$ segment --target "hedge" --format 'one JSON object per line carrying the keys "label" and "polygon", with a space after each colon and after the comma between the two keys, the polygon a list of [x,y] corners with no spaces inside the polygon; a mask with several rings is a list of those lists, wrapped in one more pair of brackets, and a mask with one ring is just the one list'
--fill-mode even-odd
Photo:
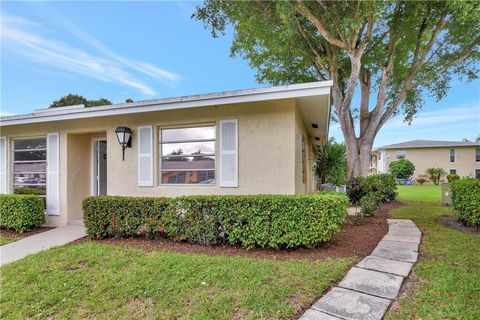
{"label": "hedge", "polygon": [[351,179],[351,180],[347,186],[347,194],[352,204],[359,204],[361,199],[365,196],[371,193],[375,193],[380,200],[381,203],[386,203],[395,200],[397,196],[397,186],[395,181],[395,177],[391,174],[377,174],[366,177],[359,177]]}
{"label": "hedge", "polygon": [[94,196],[85,199],[82,204],[84,213],[84,224],[90,237],[95,239],[99,239],[111,237],[131,237],[141,234],[145,234],[151,236],[162,230],[159,222],[164,211],[166,203],[164,198],[131,197],[111,196]]}
{"label": "hedge", "polygon": [[452,204],[458,216],[458,219],[463,222],[470,225],[476,225],[478,229],[480,226],[480,180],[472,178],[464,178],[462,179],[456,180],[450,183],[450,187],[452,192]]}
{"label": "hedge", "polygon": [[34,195],[3,194],[0,197],[0,227],[14,230],[21,233],[38,227],[45,223],[44,203],[42,198]]}
{"label": "hedge", "polygon": [[86,198],[83,203],[85,224],[88,234],[93,238],[141,236],[157,237],[166,235],[176,241],[186,241],[206,245],[225,243],[250,248],[257,247],[280,248],[311,247],[330,240],[333,235],[340,230],[345,221],[348,201],[344,194],[322,194],[313,195],[279,195],[211,196],[187,196],[167,199],[116,197],[103,196]]}

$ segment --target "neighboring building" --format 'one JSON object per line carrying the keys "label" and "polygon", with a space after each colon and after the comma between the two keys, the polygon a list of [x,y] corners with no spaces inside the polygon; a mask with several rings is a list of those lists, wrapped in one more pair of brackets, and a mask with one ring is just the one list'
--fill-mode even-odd
{"label": "neighboring building", "polygon": [[[42,193],[46,199],[47,220],[49,225],[62,225],[73,219],[82,218],[81,201],[91,195],[158,196],[168,197],[201,194],[300,194],[314,191],[314,180],[312,170],[314,145],[324,143],[328,137],[330,110],[329,106],[331,81],[227,92],[86,108],[77,106],[38,110],[31,114],[5,117],[0,118],[0,193]],[[128,130],[132,131],[131,147],[125,148],[124,161],[116,130],[119,126],[128,137]]]}
{"label": "neighboring building", "polygon": [[425,176],[425,169],[432,167],[439,167],[444,169],[447,173],[455,173],[462,177],[469,176],[480,178],[480,142],[437,141],[429,140],[414,140],[405,142],[389,145],[378,148],[372,153],[376,158],[376,166],[379,173],[387,172],[390,162],[401,158],[405,158],[411,161],[415,166],[415,172],[413,178]]}

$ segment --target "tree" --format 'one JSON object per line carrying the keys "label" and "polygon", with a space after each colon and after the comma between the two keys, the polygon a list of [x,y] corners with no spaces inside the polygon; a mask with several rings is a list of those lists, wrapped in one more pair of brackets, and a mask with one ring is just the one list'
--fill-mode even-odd
{"label": "tree", "polygon": [[407,179],[411,177],[414,173],[415,171],[415,167],[413,163],[407,159],[403,159],[405,158],[390,162],[389,167],[389,171],[398,179]]}
{"label": "tree", "polygon": [[76,94],[69,94],[65,96],[64,96],[57,100],[53,101],[49,108],[53,108],[66,106],[70,106],[82,104],[86,107],[90,107],[106,105],[111,105],[112,103],[111,101],[105,98],[100,98],[96,100],[88,100],[84,97]]}
{"label": "tree", "polygon": [[[453,76],[466,80],[476,79],[478,75],[480,52],[480,1],[307,1],[242,1],[208,0],[197,8],[193,16],[202,21],[215,37],[226,32],[227,25],[232,25],[234,34],[231,55],[242,55],[257,72],[257,80],[275,85],[323,80],[333,80],[332,95],[334,113],[340,124],[347,149],[347,177],[367,176],[374,139],[384,124],[395,115],[402,113],[406,122],[410,123],[422,105],[424,94],[434,95],[438,101],[447,93]],[[359,105],[351,105],[358,87],[360,100]]]}
{"label": "tree", "polygon": [[442,176],[446,175],[446,171],[442,168],[433,167],[431,168],[427,168],[425,172],[428,176],[431,181],[436,185],[438,185],[440,180]]}
{"label": "tree", "polygon": [[332,183],[335,185],[342,185],[346,183],[346,148],[344,144],[335,143],[332,138],[323,145],[317,147],[314,162],[314,173],[317,178],[317,180],[320,185],[326,183]]}

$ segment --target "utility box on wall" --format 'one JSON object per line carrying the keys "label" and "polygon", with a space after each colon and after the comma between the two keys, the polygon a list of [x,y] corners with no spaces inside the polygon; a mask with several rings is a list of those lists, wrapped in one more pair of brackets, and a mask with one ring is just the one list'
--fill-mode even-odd
{"label": "utility box on wall", "polygon": [[451,191],[448,183],[443,183],[441,184],[442,200],[442,205],[447,206],[451,206],[452,202],[451,195]]}

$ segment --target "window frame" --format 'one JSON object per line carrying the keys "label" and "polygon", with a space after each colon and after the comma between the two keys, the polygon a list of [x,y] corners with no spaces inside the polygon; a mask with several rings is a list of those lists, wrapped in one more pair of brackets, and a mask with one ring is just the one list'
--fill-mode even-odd
{"label": "window frame", "polygon": [[449,159],[450,163],[455,163],[456,161],[456,149],[452,148],[450,148],[449,151]]}
{"label": "window frame", "polygon": [[[218,122],[209,122],[207,123],[191,124],[168,126],[162,126],[158,127],[158,174],[157,172],[158,180],[158,186],[167,187],[194,187],[198,186],[205,187],[214,187],[218,186],[218,160],[217,162],[218,154]],[[214,137],[213,139],[193,139],[168,142],[164,144],[182,143],[203,142],[214,142],[214,152],[199,155],[198,157],[203,156],[214,157],[214,169],[191,170],[187,169],[171,169],[163,170],[162,168],[163,158],[166,158],[162,154],[163,149],[162,134],[162,130],[177,129],[199,128],[202,127],[213,127]],[[164,183],[162,177],[163,172],[201,172],[206,171],[214,172],[215,176],[215,183],[210,184],[196,183]],[[195,157],[197,156],[188,155],[188,157]],[[177,156],[181,157],[182,155]]]}
{"label": "window frame", "polygon": [[[399,151],[395,151],[395,160],[406,159],[407,159],[407,152],[403,150],[397,150]],[[399,155],[403,155],[403,157],[399,157]]]}
{"label": "window frame", "polygon": [[[47,190],[48,182],[47,184],[48,176],[48,165],[47,161],[48,157],[47,136],[44,136],[15,137],[11,137],[11,153],[11,166],[9,174],[11,178],[11,182],[10,185],[12,194],[15,194],[15,187],[34,187],[38,186],[45,187],[45,195],[36,195],[44,199],[45,209],[46,211]],[[45,182],[36,184],[30,183],[15,183],[15,175],[21,175],[23,174],[45,174]],[[45,148],[29,149],[15,149],[15,142],[23,140],[33,140],[36,139],[45,139]],[[27,151],[45,151],[45,160],[15,160],[15,152],[25,152]],[[20,164],[23,163],[45,163],[45,171],[36,171],[38,172],[29,171],[15,172],[15,164]]]}
{"label": "window frame", "polygon": [[475,169],[475,177],[476,179],[480,179],[480,169]]}
{"label": "window frame", "polygon": [[475,160],[476,162],[480,162],[480,148],[475,148]]}
{"label": "window frame", "polygon": [[458,170],[454,169],[450,169],[449,172],[449,174],[456,174],[456,171]]}

